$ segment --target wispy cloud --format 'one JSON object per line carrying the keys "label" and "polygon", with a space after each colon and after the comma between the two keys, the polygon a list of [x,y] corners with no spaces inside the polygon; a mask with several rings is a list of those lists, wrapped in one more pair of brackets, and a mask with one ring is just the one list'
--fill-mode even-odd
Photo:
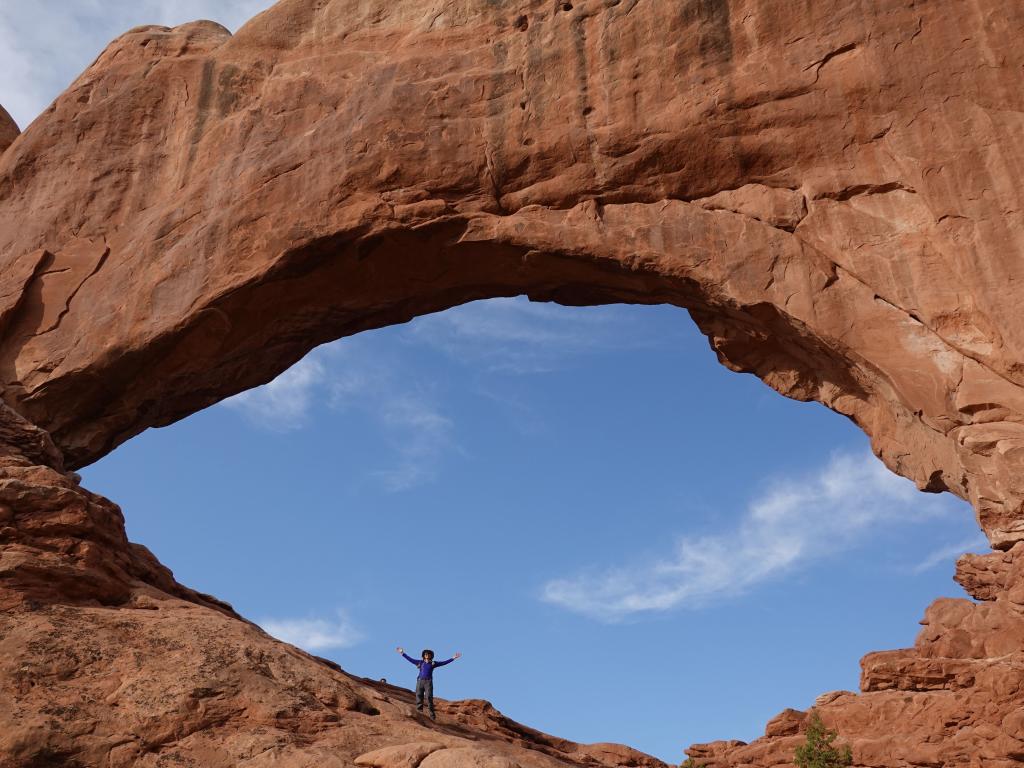
{"label": "wispy cloud", "polygon": [[416,381],[407,376],[403,364],[376,353],[376,348],[368,348],[365,340],[350,338],[316,350],[270,383],[224,400],[222,405],[241,414],[256,427],[278,432],[292,431],[306,426],[318,408],[340,413],[357,412],[369,418],[386,444],[392,447],[394,462],[370,473],[389,492],[405,491],[436,479],[444,458],[451,452],[461,450],[457,444],[455,424],[444,412],[430,382]]}
{"label": "wispy cloud", "polygon": [[714,535],[680,538],[673,552],[660,560],[631,567],[619,567],[603,573],[586,573],[550,581],[543,587],[542,600],[599,620],[614,622],[639,613],[664,611],[680,607],[699,607],[708,601],[741,594],[758,584],[854,546],[871,527],[899,519],[934,517],[937,509],[910,482],[891,473],[873,455],[835,455],[822,470],[808,477],[779,480],[771,484],[763,494],[751,501],[736,529]]}
{"label": "wispy cloud", "polygon": [[350,338],[326,348],[331,370],[328,401],[334,411],[359,411],[370,418],[394,453],[395,463],[374,471],[371,475],[390,492],[403,492],[435,480],[446,456],[461,449],[456,439],[456,423],[445,414],[436,382],[419,378],[412,374],[405,361],[383,354],[381,348],[364,339]]}
{"label": "wispy cloud", "polygon": [[145,24],[173,26],[198,19],[213,19],[234,31],[257,13],[273,4],[273,0],[81,0],[37,0],[0,3],[0,68],[5,74],[0,87],[0,101],[23,129],[51,102],[99,55],[109,42],[133,27]]}
{"label": "wispy cloud", "polygon": [[322,363],[311,354],[267,384],[242,393],[223,401],[223,405],[240,412],[255,425],[275,431],[290,431],[304,426],[314,401],[317,389],[325,380],[326,372]]}
{"label": "wispy cloud", "polygon": [[400,460],[397,466],[376,472],[388,490],[395,492],[404,491],[435,479],[442,456],[457,447],[454,438],[454,423],[429,402],[413,394],[405,393],[395,397],[385,404],[381,414],[384,424],[391,430],[398,433],[398,448]]}
{"label": "wispy cloud", "polygon": [[940,548],[932,552],[912,568],[912,573],[922,573],[940,565],[947,565],[952,563],[961,555],[970,551],[985,550],[989,548],[988,539],[980,532],[975,535],[958,543]]}
{"label": "wispy cloud", "polygon": [[[416,363],[386,354],[389,348],[357,336],[320,348],[273,382],[225,401],[225,405],[242,413],[252,423],[278,432],[304,427],[315,407],[325,404],[335,411],[357,411],[370,417],[380,429],[380,435],[394,448],[395,462],[371,473],[390,492],[405,491],[435,480],[446,456],[462,450],[456,438],[456,425],[447,414],[438,380],[417,375]],[[636,316],[617,307],[567,308],[552,304],[533,303],[521,297],[477,302],[418,319],[392,336],[403,346],[417,342],[443,352],[447,357],[494,371],[528,373],[565,368],[575,356],[587,353],[674,343],[670,337],[649,338]],[[483,385],[478,393],[517,411],[516,428],[536,433],[543,426],[526,404]]]}
{"label": "wispy cloud", "polygon": [[363,639],[363,633],[355,627],[345,611],[338,611],[336,617],[332,619],[315,618],[295,619],[265,619],[257,623],[271,636],[311,652],[352,647]]}
{"label": "wispy cloud", "polygon": [[533,302],[522,296],[474,302],[418,319],[406,331],[410,340],[435,347],[456,360],[485,366],[488,370],[515,373],[538,373],[563,368],[575,357],[590,352],[651,345],[666,340],[645,338],[633,316],[614,306],[580,308]]}

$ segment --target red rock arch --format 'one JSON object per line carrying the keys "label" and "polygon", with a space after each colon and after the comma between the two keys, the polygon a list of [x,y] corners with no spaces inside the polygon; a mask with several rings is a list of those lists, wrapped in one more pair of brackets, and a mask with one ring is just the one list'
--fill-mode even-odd
{"label": "red rock arch", "polygon": [[[284,0],[233,35],[213,23],[138,28],[121,37],[0,157],[0,366],[5,403],[33,425],[11,445],[55,467],[54,451],[24,448],[51,437],[71,468],[89,463],[146,427],[165,424],[276,375],[318,343],[479,298],[519,294],[571,304],[668,302],[688,308],[726,366],[754,373],[786,396],[817,400],[857,421],[886,465],[930,491],[950,490],[971,501],[991,542],[1003,550],[1023,539],[1024,332],[1017,312],[1024,261],[1019,179],[1023,166],[1022,9],[994,2],[909,4],[896,0],[795,3],[770,0],[582,0],[575,2]],[[975,593],[1008,589],[1011,558],[976,568]]]}

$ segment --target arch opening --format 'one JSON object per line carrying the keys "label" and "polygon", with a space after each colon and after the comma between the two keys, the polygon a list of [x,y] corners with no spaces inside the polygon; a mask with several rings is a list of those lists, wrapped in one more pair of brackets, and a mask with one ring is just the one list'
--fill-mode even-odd
{"label": "arch opening", "polygon": [[[946,574],[913,568],[972,525],[964,514],[924,515],[919,508],[931,498],[878,479],[860,433],[824,410],[777,398],[750,377],[735,377],[710,360],[706,342],[674,306],[564,309],[510,299],[473,304],[323,347],[279,379],[277,385],[174,427],[145,434],[138,460],[129,445],[84,473],[91,486],[146,514],[147,525],[129,532],[147,543],[168,542],[158,553],[185,582],[227,598],[247,617],[367,678],[402,682],[402,669],[388,664],[391,635],[427,634],[478,658],[468,679],[444,681],[451,698],[490,698],[513,718],[580,741],[619,740],[672,762],[692,740],[758,736],[762,724],[784,706],[806,707],[822,687],[857,688],[854,660],[869,650],[911,643],[913,615],[948,584]],[[680,560],[674,539],[703,544],[704,568],[765,569],[748,585],[702,580],[691,571],[672,584],[643,585],[652,568],[692,568],[699,555]],[[631,596],[605,595],[619,614],[597,613],[580,592],[565,594],[567,580],[600,593],[600,572],[634,577],[632,599],[647,600],[648,610],[623,609]],[[773,568],[770,561],[797,531],[811,568]],[[832,550],[842,564],[820,561],[838,537],[875,543],[879,552]],[[614,655],[624,661],[596,687],[584,670]],[[421,556],[411,532],[421,519],[441,529]],[[856,517],[856,522],[811,532],[814,514]],[[776,504],[783,526],[757,526],[758,512]],[[419,611],[414,593],[421,588],[438,594],[439,605]],[[512,679],[489,675],[513,658],[526,668]],[[697,594],[674,602],[668,593],[689,581],[699,582]],[[879,508],[872,513],[841,498],[853,490]],[[810,623],[801,604],[827,602]],[[454,466],[431,465],[430,451],[448,455]],[[705,702],[699,713],[677,685]],[[838,447],[848,455],[837,464],[825,455]],[[785,498],[798,488],[811,491],[793,504]],[[740,715],[726,706],[740,696],[746,700]],[[832,622],[842,622],[844,641],[836,644]],[[547,540],[540,545],[517,531],[535,531]],[[766,687],[742,693],[755,675]],[[559,423],[551,435],[536,420]],[[338,647],[317,647],[334,635]],[[888,592],[881,605],[869,592]],[[434,443],[415,444],[420,432]]]}

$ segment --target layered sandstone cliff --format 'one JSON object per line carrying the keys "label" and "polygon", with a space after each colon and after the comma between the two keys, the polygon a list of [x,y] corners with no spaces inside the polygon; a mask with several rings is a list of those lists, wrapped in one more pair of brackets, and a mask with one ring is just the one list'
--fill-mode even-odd
{"label": "layered sandstone cliff", "polygon": [[[180,586],[145,550],[127,542],[117,507],[80,489],[73,472],[149,426],[166,424],[276,375],[318,343],[479,298],[517,294],[569,304],[669,302],[687,308],[727,367],[755,374],[788,397],[818,400],[863,427],[885,464],[929,491],[950,491],[969,500],[997,553],[961,562],[960,578],[980,603],[944,600],[931,608],[916,648],[866,657],[861,695],[828,696],[818,709],[850,738],[859,765],[1010,765],[1022,760],[1020,566],[1024,524],[1024,328],[1017,308],[1024,283],[1024,216],[1019,183],[1024,162],[1024,5],[993,0],[825,0],[811,4],[773,0],[283,0],[232,35],[212,22],[135,29],[116,40],[23,135],[0,114],[0,366],[3,376],[0,585],[6,665],[0,675],[6,732],[0,758],[16,764],[51,752],[72,765],[322,763],[379,747],[418,743],[369,764],[438,766],[498,761],[644,762],[632,753],[586,749],[513,728],[481,705],[468,705],[466,729],[441,733],[409,719],[403,693],[376,688],[271,641],[218,602]],[[785,764],[804,715],[790,712],[775,720],[759,743],[699,746],[692,754],[721,766]],[[154,686],[139,670],[168,653]],[[163,679],[182,664],[187,690]]]}

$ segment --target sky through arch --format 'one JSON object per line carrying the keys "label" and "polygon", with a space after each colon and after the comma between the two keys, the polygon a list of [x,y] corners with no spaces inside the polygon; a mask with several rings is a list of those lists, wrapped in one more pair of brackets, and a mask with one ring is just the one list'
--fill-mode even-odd
{"label": "sky through arch", "polygon": [[753,377],[724,370],[683,310],[666,306],[567,308],[516,298],[478,302],[320,347],[268,386],[250,391],[168,428],[146,432],[84,472],[87,486],[123,504],[131,538],[146,544],[189,586],[218,595],[277,636],[337,661],[353,673],[403,684],[410,673],[392,651],[395,645],[467,654],[438,681],[439,696],[489,699],[512,718],[575,741],[622,741],[677,763],[685,744],[716,738],[755,738],[766,721],[785,706],[805,708],[825,689],[856,688],[859,657],[868,651],[909,645],[926,604],[937,596],[963,594],[950,579],[956,553],[984,546],[967,505],[950,497],[921,494],[870,456],[866,438],[852,423],[819,405],[789,401]]}

